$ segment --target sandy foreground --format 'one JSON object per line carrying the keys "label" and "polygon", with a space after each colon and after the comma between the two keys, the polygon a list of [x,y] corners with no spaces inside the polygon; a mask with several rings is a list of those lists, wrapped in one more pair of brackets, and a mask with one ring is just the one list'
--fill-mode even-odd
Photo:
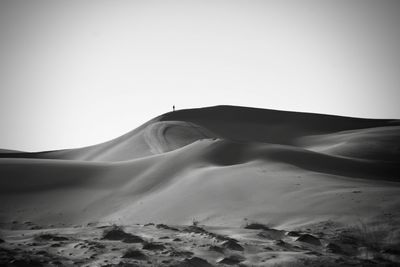
{"label": "sandy foreground", "polygon": [[0,266],[399,266],[400,259],[400,120],[374,120],[228,106],[176,111],[162,115],[120,137],[105,143],[83,148],[32,153],[6,150],[0,152]]}

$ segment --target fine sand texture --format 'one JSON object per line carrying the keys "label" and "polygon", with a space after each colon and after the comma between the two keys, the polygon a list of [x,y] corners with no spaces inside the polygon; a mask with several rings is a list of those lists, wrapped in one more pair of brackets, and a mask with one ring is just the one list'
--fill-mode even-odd
{"label": "fine sand texture", "polygon": [[83,148],[30,153],[20,151],[0,150],[0,266],[350,266],[398,266],[400,262],[400,141],[400,121],[352,118],[326,115],[229,106],[217,106],[207,108],[183,110],[167,113],[151,120],[133,131],[107,142]]}

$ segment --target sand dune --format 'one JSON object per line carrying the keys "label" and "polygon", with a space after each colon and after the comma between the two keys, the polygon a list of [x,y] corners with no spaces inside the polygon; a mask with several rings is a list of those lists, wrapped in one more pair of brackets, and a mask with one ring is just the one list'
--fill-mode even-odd
{"label": "sand dune", "polygon": [[[130,224],[152,222],[179,225],[189,224],[194,220],[209,226],[239,227],[250,220],[272,225],[276,228],[289,230],[328,221],[348,225],[361,221],[367,224],[384,224],[386,228],[389,222],[382,218],[391,213],[390,226],[400,223],[400,146],[400,120],[375,120],[227,106],[218,106],[203,109],[183,110],[165,114],[120,137],[102,144],[76,149],[31,153],[12,151],[0,151],[0,222],[31,221],[41,225],[85,225],[91,222]],[[400,241],[400,235],[392,240]]]}
{"label": "sand dune", "polygon": [[[93,201],[92,197],[110,198],[109,203],[122,203],[116,206],[117,210],[131,202],[136,203],[139,199],[151,197],[168,190],[167,185],[178,191],[171,195],[181,196],[187,189],[181,188],[181,184],[197,177],[207,181],[220,179],[221,171],[232,179],[218,186],[229,184],[243,189],[241,195],[264,195],[272,178],[267,174],[263,174],[266,185],[259,187],[261,192],[247,190],[248,180],[259,174],[252,174],[256,168],[280,168],[273,175],[288,173],[294,177],[303,172],[306,177],[320,175],[320,185],[329,177],[339,176],[338,185],[342,183],[343,178],[358,178],[361,183],[375,183],[387,181],[398,181],[400,171],[399,156],[400,122],[395,120],[377,120],[359,119],[313,114],[223,106],[201,109],[185,110],[168,113],[152,120],[135,130],[108,142],[84,148],[36,153],[11,152],[1,153],[0,168],[2,197],[18,192],[32,195],[31,205],[35,205],[33,200],[36,192],[42,196],[48,192],[70,188],[81,190],[86,187],[91,193],[87,202],[83,195],[79,206],[84,207],[86,202],[101,206],[103,200]],[[8,211],[0,213],[4,219],[10,219],[17,215]],[[235,178],[238,170],[245,171],[248,178]],[[224,201],[224,197],[216,192],[213,202]],[[200,216],[195,212],[186,215],[186,220]],[[153,207],[146,207],[149,211],[161,209],[158,204]],[[202,188],[192,185],[193,194]],[[241,205],[247,206],[245,196]],[[164,201],[170,202],[167,192]],[[216,186],[209,191],[218,191]],[[45,220],[46,216],[40,215],[41,220]],[[141,210],[140,217],[146,219]],[[102,219],[95,216],[91,220]],[[178,224],[181,220],[171,221]],[[193,210],[189,204],[187,210]],[[161,207],[168,214],[168,209]],[[137,214],[132,211],[132,218]],[[83,191],[79,194],[89,194]],[[21,201],[22,208],[25,201]],[[80,216],[68,216],[72,218]]]}

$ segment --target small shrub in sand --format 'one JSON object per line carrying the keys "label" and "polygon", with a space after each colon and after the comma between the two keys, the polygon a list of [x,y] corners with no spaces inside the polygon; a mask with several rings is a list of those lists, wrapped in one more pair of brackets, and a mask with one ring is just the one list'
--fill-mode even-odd
{"label": "small shrub in sand", "polygon": [[121,226],[113,225],[109,228],[104,230],[102,239],[109,240],[118,240],[122,241],[126,243],[140,243],[145,241],[140,237],[129,233],[125,232]]}
{"label": "small shrub in sand", "polygon": [[199,220],[198,220],[195,218],[193,218],[192,221],[192,225],[194,226],[198,226],[199,224]]}
{"label": "small shrub in sand", "polygon": [[354,226],[349,228],[349,235],[354,238],[358,246],[364,248],[361,252],[363,253],[362,257],[369,259],[369,258],[373,258],[378,257],[382,252],[392,254],[400,254],[400,249],[397,248],[400,247],[400,236],[398,236],[400,232],[396,231],[397,226],[388,224],[367,224],[360,220],[358,224]]}
{"label": "small shrub in sand", "polygon": [[355,232],[360,238],[363,244],[364,244],[368,247],[378,250],[381,249],[387,245],[391,244],[393,240],[391,240],[391,229],[386,225],[369,225],[365,223],[360,222],[360,224],[355,228]]}

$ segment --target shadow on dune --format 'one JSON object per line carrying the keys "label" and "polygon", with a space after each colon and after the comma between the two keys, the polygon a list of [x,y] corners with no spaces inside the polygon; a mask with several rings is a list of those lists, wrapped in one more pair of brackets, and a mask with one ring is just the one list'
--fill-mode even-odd
{"label": "shadow on dune", "polygon": [[302,136],[329,133],[350,130],[388,126],[400,126],[399,120],[373,119],[363,119],[319,114],[271,110],[231,106],[216,106],[207,108],[183,110],[165,114],[159,117],[160,121],[178,120],[195,123],[215,133],[223,138],[235,141],[246,142],[261,142],[290,145],[295,145],[296,139]]}
{"label": "shadow on dune", "polygon": [[380,179],[396,181],[400,181],[400,167],[398,163],[390,161],[367,160],[328,155],[289,146],[258,143],[239,143],[227,141],[221,141],[213,146],[208,147],[202,156],[211,164],[226,166],[240,164],[255,160],[266,160],[279,162],[289,164],[304,169],[316,172],[351,177],[369,179]]}

